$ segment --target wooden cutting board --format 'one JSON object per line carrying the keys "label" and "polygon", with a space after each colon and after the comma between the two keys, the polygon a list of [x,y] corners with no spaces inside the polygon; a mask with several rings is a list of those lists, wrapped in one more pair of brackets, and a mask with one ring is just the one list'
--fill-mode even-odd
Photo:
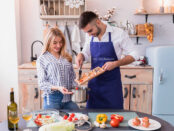
{"label": "wooden cutting board", "polygon": [[104,73],[105,72],[103,68],[99,67],[97,67],[92,70],[86,73],[82,74],[82,77],[79,79],[74,80],[80,85],[82,85],[92,79]]}

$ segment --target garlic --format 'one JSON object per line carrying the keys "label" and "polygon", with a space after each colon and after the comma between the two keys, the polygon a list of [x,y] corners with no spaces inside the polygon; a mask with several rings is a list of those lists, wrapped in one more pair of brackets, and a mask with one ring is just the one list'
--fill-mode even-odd
{"label": "garlic", "polygon": [[100,124],[96,121],[94,121],[94,126],[99,127],[100,127]]}
{"label": "garlic", "polygon": [[88,121],[89,117],[86,115],[84,115],[83,118],[85,121]]}
{"label": "garlic", "polygon": [[100,124],[100,128],[106,128],[106,124],[105,123],[101,123],[103,124]]}

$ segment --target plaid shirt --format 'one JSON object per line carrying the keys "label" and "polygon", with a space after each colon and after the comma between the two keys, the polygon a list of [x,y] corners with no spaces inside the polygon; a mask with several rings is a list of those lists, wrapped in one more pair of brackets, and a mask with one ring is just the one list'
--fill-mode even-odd
{"label": "plaid shirt", "polygon": [[[52,54],[47,51],[38,58],[37,63],[37,64],[38,84],[41,90],[43,90],[43,97],[46,96],[48,97],[48,94],[51,94],[53,91],[51,89],[52,86],[62,86],[68,89],[70,89],[75,86],[77,86],[77,85],[74,80],[75,79],[75,75],[74,70],[72,64],[73,63],[68,62],[65,58],[61,57],[58,59],[52,55]],[[67,102],[71,100],[71,95],[64,95],[62,102]]]}

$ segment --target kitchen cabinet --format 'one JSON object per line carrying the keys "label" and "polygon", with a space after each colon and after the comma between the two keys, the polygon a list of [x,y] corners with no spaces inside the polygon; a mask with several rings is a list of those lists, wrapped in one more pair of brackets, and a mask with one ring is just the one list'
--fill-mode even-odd
{"label": "kitchen cabinet", "polygon": [[[149,66],[142,67],[140,66],[124,66],[120,67],[121,71],[121,75],[122,83],[124,103],[124,109],[129,110],[137,111],[146,113],[151,114],[152,110],[152,92],[153,86],[152,88],[153,82],[153,68]],[[20,99],[19,104],[19,110],[21,113],[22,107],[27,106],[27,107],[32,109],[33,110],[38,110],[42,108],[42,101],[41,92],[38,87],[37,82],[37,76],[36,67],[34,66],[31,63],[25,64],[19,66],[19,95]],[[82,73],[88,72],[90,69],[90,64],[85,64],[82,69]],[[78,103],[79,107],[84,108],[86,105],[86,103]],[[77,76],[78,78],[78,69],[74,64],[74,69]],[[87,86],[87,82],[86,84],[82,85],[83,86]]]}
{"label": "kitchen cabinet", "polygon": [[[23,66],[19,66],[19,113],[22,113],[22,109],[24,108],[32,110],[37,110],[41,109],[42,104],[41,103],[41,91],[39,89],[37,82],[37,73],[35,68],[25,68]],[[30,66],[32,67],[32,65]]]}
{"label": "kitchen cabinet", "polygon": [[152,113],[152,92],[153,74],[153,68],[148,66],[146,67],[132,67],[127,68],[126,66],[121,68],[121,75],[123,87],[124,108],[124,109],[129,110],[142,112],[150,114]]}

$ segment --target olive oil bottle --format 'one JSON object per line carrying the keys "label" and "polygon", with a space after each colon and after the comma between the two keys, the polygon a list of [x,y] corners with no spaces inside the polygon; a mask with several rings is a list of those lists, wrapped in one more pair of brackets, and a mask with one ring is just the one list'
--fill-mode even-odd
{"label": "olive oil bottle", "polygon": [[7,114],[8,124],[8,128],[9,130],[13,130],[18,129],[18,123],[19,119],[17,109],[17,105],[14,100],[14,93],[13,88],[11,88],[10,97],[10,102],[7,107]]}

